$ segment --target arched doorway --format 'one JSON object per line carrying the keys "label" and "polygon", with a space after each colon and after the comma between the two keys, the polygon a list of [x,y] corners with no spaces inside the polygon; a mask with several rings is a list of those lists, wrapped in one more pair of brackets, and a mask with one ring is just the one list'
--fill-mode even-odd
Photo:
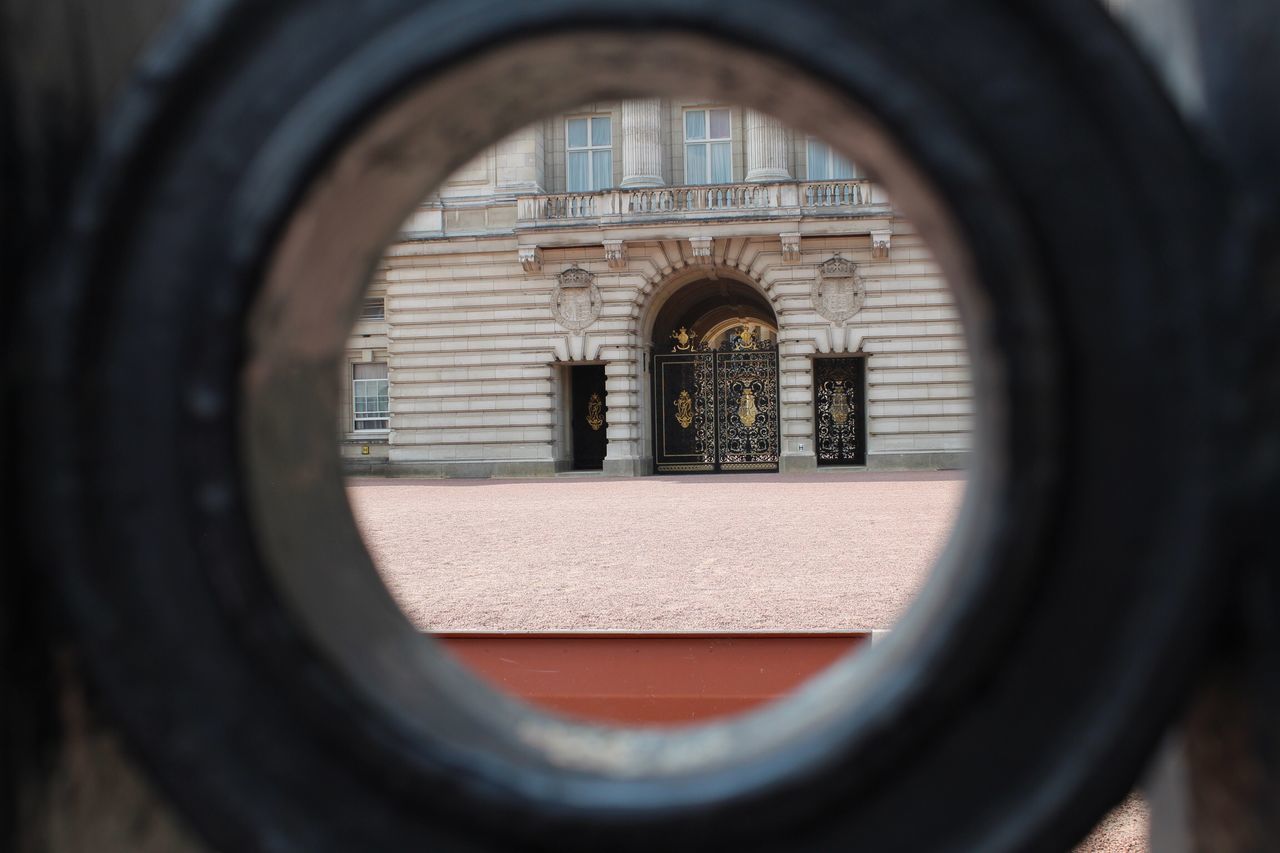
{"label": "arched doorway", "polygon": [[686,284],[663,304],[654,321],[652,345],[652,371],[653,453],[655,474],[777,471],[781,448],[776,316],[767,300],[747,284],[729,279],[705,279]]}

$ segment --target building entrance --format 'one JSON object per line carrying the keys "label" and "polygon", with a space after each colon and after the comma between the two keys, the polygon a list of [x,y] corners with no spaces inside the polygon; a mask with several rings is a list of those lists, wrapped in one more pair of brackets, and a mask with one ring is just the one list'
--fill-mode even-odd
{"label": "building entrance", "polygon": [[653,355],[655,472],[659,473],[697,473],[739,471],[778,471],[780,448],[777,351],[775,341],[759,339],[756,328],[746,324],[726,335],[718,348],[699,348],[686,327],[673,332],[673,351]]}
{"label": "building entrance", "polygon": [[582,365],[572,367],[570,375],[571,397],[571,434],[573,465],[574,470],[602,470],[607,447],[607,413],[605,405],[605,369],[603,365]]}

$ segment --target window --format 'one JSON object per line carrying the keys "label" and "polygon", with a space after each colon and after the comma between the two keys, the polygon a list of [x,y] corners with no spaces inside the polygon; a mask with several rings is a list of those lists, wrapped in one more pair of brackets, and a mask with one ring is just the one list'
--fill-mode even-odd
{"label": "window", "polygon": [[352,373],[354,425],[354,431],[383,430],[389,429],[389,388],[387,363],[354,363]]}
{"label": "window", "polygon": [[382,298],[370,298],[364,300],[360,317],[361,320],[381,320],[385,319],[385,300]]}
{"label": "window", "polygon": [[811,137],[807,144],[807,171],[809,180],[840,180],[851,179],[855,177],[853,164],[837,153],[827,144]]}
{"label": "window", "polygon": [[584,192],[611,188],[613,172],[611,142],[611,118],[607,116],[567,119],[566,128],[567,168],[567,192]]}
{"label": "window", "polygon": [[686,183],[690,185],[732,183],[731,111],[726,109],[689,110],[685,112],[685,163]]}

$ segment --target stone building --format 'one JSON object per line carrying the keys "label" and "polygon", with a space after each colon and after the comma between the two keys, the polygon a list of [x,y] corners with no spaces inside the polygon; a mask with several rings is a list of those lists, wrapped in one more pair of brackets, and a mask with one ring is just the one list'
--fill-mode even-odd
{"label": "stone building", "polygon": [[965,341],[950,295],[925,245],[879,189],[825,144],[753,110],[703,102],[654,99],[592,104],[526,128],[478,155],[417,209],[379,263],[349,345],[340,445],[347,470],[434,476],[533,476],[587,468],[618,475],[717,470],[806,470],[829,464],[892,468],[961,466],[970,442],[972,401]]}

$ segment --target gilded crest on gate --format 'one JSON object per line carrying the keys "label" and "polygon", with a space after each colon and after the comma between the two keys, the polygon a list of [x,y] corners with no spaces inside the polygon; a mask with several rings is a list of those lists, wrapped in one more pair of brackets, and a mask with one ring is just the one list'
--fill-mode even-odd
{"label": "gilded crest on gate", "polygon": [[744,388],[738,404],[738,417],[743,426],[750,428],[754,426],[759,414],[753,389],[748,386]]}
{"label": "gilded crest on gate", "polygon": [[675,408],[675,415],[677,422],[682,429],[686,429],[690,427],[693,421],[693,401],[688,391],[682,389],[678,395],[674,402]]}
{"label": "gilded crest on gate", "polygon": [[597,431],[604,425],[603,402],[599,394],[593,392],[589,397],[587,409],[586,421],[593,431]]}
{"label": "gilded crest on gate", "polygon": [[847,390],[845,388],[843,380],[837,380],[833,385],[831,392],[831,405],[830,410],[832,421],[837,425],[843,425],[847,423],[850,412]]}
{"label": "gilded crest on gate", "polygon": [[673,331],[670,336],[673,342],[672,352],[688,352],[694,349],[695,341],[697,334],[694,330],[681,326],[678,331]]}
{"label": "gilded crest on gate", "polygon": [[759,344],[758,331],[749,326],[741,325],[730,338],[730,346],[731,350],[753,350],[758,348]]}
{"label": "gilded crest on gate", "polygon": [[865,288],[856,266],[853,262],[837,254],[818,267],[817,275],[811,289],[811,301],[816,312],[833,323],[842,324],[862,308],[865,296]]}
{"label": "gilded crest on gate", "polygon": [[557,275],[557,283],[552,295],[551,306],[553,316],[564,327],[574,332],[579,332],[591,325],[599,318],[602,307],[602,296],[595,282],[595,274],[578,267],[573,267]]}

